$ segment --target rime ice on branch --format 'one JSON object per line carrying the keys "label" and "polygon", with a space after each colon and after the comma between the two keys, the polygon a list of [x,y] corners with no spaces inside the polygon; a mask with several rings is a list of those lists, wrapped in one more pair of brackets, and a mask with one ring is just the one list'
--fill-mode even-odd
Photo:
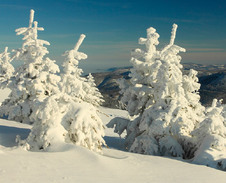
{"label": "rime ice on branch", "polygon": [[174,43],[176,36],[176,31],[178,26],[175,24],[173,24],[172,32],[171,33],[171,37],[169,45],[172,45],[170,46],[174,45]]}
{"label": "rime ice on branch", "polygon": [[[74,51],[77,52],[82,43],[86,36],[83,34],[81,34],[79,39],[74,48]],[[85,59],[88,57],[84,58]]]}

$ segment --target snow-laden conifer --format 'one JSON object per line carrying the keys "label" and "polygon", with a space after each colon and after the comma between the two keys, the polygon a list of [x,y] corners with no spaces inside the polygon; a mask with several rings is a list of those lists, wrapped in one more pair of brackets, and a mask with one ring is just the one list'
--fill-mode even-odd
{"label": "snow-laden conifer", "polygon": [[156,50],[156,45],[160,44],[158,41],[159,35],[154,28],[150,27],[152,28],[147,29],[147,38],[140,38],[138,43],[145,46],[144,50],[138,48],[131,52],[131,56],[132,54],[131,62],[133,66],[129,75],[131,78],[129,82],[127,82],[124,80],[119,81],[119,85],[121,89],[122,96],[121,103],[126,106],[126,110],[130,113],[131,116],[140,114],[148,107],[153,104],[153,85],[156,81],[156,75],[158,70],[158,66],[155,61],[159,56],[159,51]]}
{"label": "snow-laden conifer", "polygon": [[63,74],[61,75],[62,79],[61,85],[62,87],[62,91],[66,93],[75,98],[75,100],[80,100],[85,102],[90,103],[96,106],[100,105],[103,101],[102,96],[95,84],[93,76],[90,73],[86,78],[81,76],[83,72],[83,70],[82,69],[78,67],[79,61],[83,59],[87,59],[87,55],[84,53],[78,51],[79,48],[83,41],[86,35],[82,34],[79,39],[74,48],[74,49],[65,52],[64,56],[65,58],[63,65]]}
{"label": "snow-laden conifer", "polygon": [[[188,76],[183,76],[181,69],[182,69],[182,65],[180,64],[181,58],[178,54],[180,52],[185,52],[185,49],[174,44],[177,26],[174,23],[171,35],[170,43],[161,51],[157,51],[155,45],[158,43],[157,38],[159,37],[154,28],[148,28],[147,39],[141,38],[138,43],[146,43],[146,52],[139,49],[136,49],[135,55],[140,59],[139,61],[133,57],[134,62],[139,64],[133,65],[131,84],[127,88],[122,90],[123,94],[122,100],[128,100],[127,105],[127,109],[131,115],[138,114],[125,123],[124,119],[121,125],[119,120],[110,122],[107,126],[112,127],[116,125],[116,130],[122,132],[124,129],[119,129],[118,125],[127,130],[126,145],[130,151],[139,153],[172,156],[177,156],[187,158],[193,157],[195,143],[194,145],[191,132],[202,119],[204,107],[198,108],[195,106],[201,106],[196,91],[199,87],[199,86],[192,70]],[[189,84],[194,85],[193,88],[187,89]],[[140,97],[137,95],[137,91],[144,96]],[[195,99],[192,100],[188,99],[195,95]]]}
{"label": "snow-laden conifer", "polygon": [[116,123],[115,132],[119,132],[119,136],[126,128],[127,134],[125,144],[128,149],[134,141],[136,136],[138,136],[141,132],[138,127],[141,114],[145,111],[145,109],[150,107],[155,103],[153,93],[153,87],[156,80],[157,73],[158,69],[158,65],[159,63],[155,61],[159,56],[160,52],[156,50],[156,47],[159,43],[158,39],[159,35],[154,28],[151,27],[147,29],[147,38],[140,38],[138,43],[146,47],[143,49],[138,48],[132,51],[131,55],[132,55],[130,62],[132,63],[133,67],[129,76],[132,78],[128,81],[123,79],[119,81],[119,86],[121,90],[122,97],[120,102],[126,109],[130,115],[130,120],[122,119],[116,119],[109,123],[107,127],[113,127]]}
{"label": "snow-laden conifer", "polygon": [[4,52],[0,54],[0,84],[1,82],[0,87],[3,88],[7,87],[7,86],[9,83],[9,79],[13,76],[14,70],[14,68],[11,63],[12,59],[10,56],[10,53],[8,53],[8,47],[5,47],[5,48]]}
{"label": "snow-laden conifer", "polygon": [[97,112],[97,109],[92,104],[80,101],[76,102],[74,98],[64,93],[60,93],[51,96],[47,98],[42,102],[35,106],[34,110],[30,118],[35,122],[28,137],[25,141],[20,141],[20,145],[24,146],[26,150],[37,151],[54,151],[67,143],[76,145],[84,147],[92,151],[100,153],[102,152],[102,146],[106,144],[103,138],[104,134],[104,127],[102,122]]}
{"label": "snow-laden conifer", "polygon": [[98,114],[97,111],[96,107],[89,103],[83,102],[78,103],[73,100],[69,105],[69,106],[68,110],[63,119],[63,124],[67,132],[65,136],[66,139],[65,139],[67,143],[72,143],[86,148],[95,152],[101,153],[102,151],[102,145],[106,145],[104,139],[103,140],[104,132],[104,128],[103,123]]}
{"label": "snow-laden conifer", "polygon": [[212,103],[212,106],[207,108],[206,110],[206,114],[205,118],[199,125],[192,133],[192,135],[196,138],[197,142],[197,151],[195,152],[195,156],[193,160],[193,162],[200,164],[208,165],[209,166],[226,170],[226,126],[225,109],[221,102],[216,99],[214,99]]}
{"label": "snow-laden conifer", "polygon": [[84,98],[85,101],[94,105],[94,106],[98,106],[102,104],[104,102],[103,97],[96,85],[95,82],[94,78],[90,72],[89,74],[86,79],[87,79],[85,83],[84,81],[84,89],[86,93],[85,97]]}
{"label": "snow-laden conifer", "polygon": [[86,35],[82,34],[79,39],[74,48],[75,49],[70,50],[65,52],[63,56],[65,57],[63,65],[63,72],[61,76],[62,78],[61,87],[62,85],[62,92],[65,93],[66,93],[73,97],[77,100],[84,100],[86,93],[84,90],[83,84],[86,80],[85,78],[81,76],[83,72],[83,70],[82,69],[78,67],[79,61],[83,59],[87,59],[87,55],[84,53],[78,51],[79,48],[83,41]]}
{"label": "snow-laden conifer", "polygon": [[59,92],[58,85],[59,80],[60,82],[60,77],[55,74],[59,72],[59,68],[54,61],[45,56],[48,52],[47,48],[43,45],[49,45],[49,42],[42,40],[38,39],[38,32],[45,29],[38,27],[38,22],[34,21],[34,10],[31,10],[30,15],[29,26],[17,29],[16,28],[17,35],[23,35],[24,42],[21,49],[14,50],[15,54],[15,58],[24,62],[21,66],[16,69],[14,76],[10,78],[10,85],[8,86],[12,91],[8,99],[3,102],[0,111],[1,115],[6,115],[9,119],[25,123],[33,123],[29,118],[33,110],[34,105],[39,101],[43,101],[47,97]]}
{"label": "snow-laden conifer", "polygon": [[66,141],[80,145],[97,152],[101,151],[102,147],[105,143],[103,139],[104,132],[104,128],[101,120],[98,115],[96,106],[101,102],[101,95],[96,87],[92,76],[89,75],[88,79],[82,77],[81,75],[83,71],[78,66],[79,60],[87,58],[87,55],[83,53],[78,51],[78,50],[84,39],[86,35],[82,34],[79,39],[74,48],[74,49],[64,52],[65,60],[63,65],[64,69],[62,76],[62,81],[61,83],[63,94],[70,96],[70,101],[68,109],[63,120],[63,123],[68,133],[66,135]]}
{"label": "snow-laden conifer", "polygon": [[26,140],[22,141],[19,140],[20,145],[24,146],[26,150],[35,151],[49,151],[51,147],[53,149],[65,143],[65,138],[64,134],[66,134],[66,131],[62,124],[62,118],[64,114],[63,111],[67,110],[67,102],[64,100],[65,98],[60,97],[60,94],[56,94],[49,97],[48,97],[43,101],[34,106],[33,111],[30,117],[32,121],[34,121],[31,131],[29,135]]}
{"label": "snow-laden conifer", "polygon": [[28,137],[25,142],[20,143],[29,150],[42,150],[46,151],[56,149],[59,144],[71,143],[84,147],[96,152],[102,152],[102,147],[105,143],[103,138],[104,134],[104,129],[103,124],[97,112],[97,108],[88,100],[84,101],[86,92],[83,89],[83,84],[87,81],[80,76],[82,70],[78,68],[78,60],[87,58],[87,55],[78,51],[80,45],[85,37],[85,35],[81,35],[74,49],[66,52],[65,56],[66,56],[64,64],[64,72],[62,75],[61,88],[61,92],[48,97],[37,105],[35,107],[31,117],[35,122]]}

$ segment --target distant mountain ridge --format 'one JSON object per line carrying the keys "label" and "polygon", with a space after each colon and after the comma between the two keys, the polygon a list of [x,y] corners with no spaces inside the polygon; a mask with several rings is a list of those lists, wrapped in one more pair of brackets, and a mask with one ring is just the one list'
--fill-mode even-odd
{"label": "distant mountain ridge", "polygon": [[[210,105],[213,99],[215,98],[219,99],[223,99],[223,103],[226,103],[226,64],[222,65],[205,65],[199,64],[187,63],[183,65],[185,74],[191,69],[198,70],[199,83],[201,84],[200,92],[201,100],[200,100],[203,105]],[[129,75],[131,67],[123,67],[119,68],[109,68],[106,72],[96,73],[91,74],[94,76],[96,84],[103,96],[105,101],[104,106],[112,108],[119,108],[120,90],[117,80],[122,78],[129,79]]]}
{"label": "distant mountain ridge", "polygon": [[202,76],[199,79],[199,80],[201,84],[200,92],[201,98],[201,103],[203,103],[205,105],[210,105],[212,101],[213,98],[222,99],[223,99],[223,103],[226,103],[226,71],[219,71],[221,72],[214,73],[210,75]]}

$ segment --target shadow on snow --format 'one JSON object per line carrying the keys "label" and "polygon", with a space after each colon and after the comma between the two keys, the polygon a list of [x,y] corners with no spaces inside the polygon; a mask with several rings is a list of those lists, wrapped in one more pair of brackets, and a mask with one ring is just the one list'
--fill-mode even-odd
{"label": "shadow on snow", "polygon": [[18,135],[22,138],[20,139],[26,139],[30,132],[30,129],[22,128],[13,127],[5,126],[0,125],[0,144],[1,146],[10,147],[16,146],[17,144],[15,140],[17,135]]}

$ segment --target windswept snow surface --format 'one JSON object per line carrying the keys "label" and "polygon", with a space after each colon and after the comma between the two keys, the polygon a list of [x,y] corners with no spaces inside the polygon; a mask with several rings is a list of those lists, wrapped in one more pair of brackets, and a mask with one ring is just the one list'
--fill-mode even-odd
{"label": "windswept snow surface", "polygon": [[[92,182],[105,183],[125,182],[136,183],[167,183],[184,183],[188,182],[207,183],[213,182],[224,183],[226,179],[226,173],[218,170],[199,165],[190,164],[182,161],[163,157],[142,155],[138,154],[130,153],[123,151],[123,138],[118,137],[113,131],[113,129],[106,128],[105,132],[106,132],[105,140],[109,147],[110,148],[104,148],[103,155],[96,154],[84,148],[75,146],[71,144],[61,145],[51,152],[30,152],[17,147],[15,141],[16,135],[20,135],[22,139],[26,138],[30,131],[31,126],[12,121],[0,119],[0,182],[29,183],[47,183],[51,182],[58,183],[88,183]],[[113,117],[127,116],[127,112],[114,109],[100,108],[101,117],[106,125]]]}

